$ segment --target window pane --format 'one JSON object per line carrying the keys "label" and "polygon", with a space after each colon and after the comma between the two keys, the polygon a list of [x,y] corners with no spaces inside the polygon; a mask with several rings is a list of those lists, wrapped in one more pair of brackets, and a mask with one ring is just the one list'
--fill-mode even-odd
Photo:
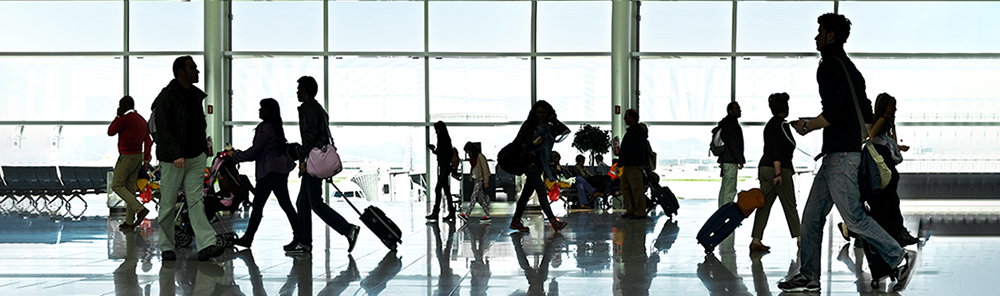
{"label": "window pane", "polygon": [[699,58],[697,59],[648,59],[640,60],[640,120],[657,121],[719,121],[726,115],[726,106],[730,101],[731,62],[726,58]]}
{"label": "window pane", "polygon": [[640,51],[650,52],[667,51],[694,52],[731,52],[732,20],[732,2],[728,1],[712,2],[676,2],[644,1],[640,9],[642,18],[640,24]]}
{"label": "window pane", "polygon": [[232,28],[233,50],[238,51],[323,51],[323,3],[319,1],[291,1],[265,2],[233,1],[232,6]]}
{"label": "window pane", "polygon": [[557,57],[537,60],[537,94],[539,99],[548,101],[556,110],[560,119],[564,121],[584,121],[607,120],[611,115],[611,74],[610,65],[611,61],[609,57]]}
{"label": "window pane", "polygon": [[607,52],[611,50],[611,1],[565,1],[552,2],[548,1],[539,1],[537,7],[537,47],[538,51],[550,52],[585,51]]}
{"label": "window pane", "polygon": [[[173,61],[178,57],[175,56],[130,56],[129,86],[130,84],[129,93],[133,98],[136,104],[136,111],[148,119],[151,106],[156,97],[161,91],[165,87],[174,79],[172,68]],[[200,82],[194,85],[204,90],[205,88],[204,75],[205,69],[203,56],[191,56],[201,72]]]}
{"label": "window pane", "polygon": [[204,47],[204,2],[171,2],[149,1],[131,1],[129,5],[129,51],[201,51]]}
{"label": "window pane", "polygon": [[[24,164],[33,165],[113,166],[118,157],[117,136],[107,136],[107,125],[52,125],[8,126],[0,126],[0,139],[6,144],[0,148],[0,163],[7,165],[13,164],[18,165]],[[107,114],[113,117],[113,113]]]}
{"label": "window pane", "polygon": [[971,2],[948,1],[934,2],[872,2],[842,1],[839,10],[853,22],[852,31],[847,44],[848,51],[867,52],[999,52],[997,39],[1000,28],[1000,19],[996,18],[996,12],[1000,11],[1000,2],[993,1]]}
{"label": "window pane", "polygon": [[0,112],[0,119],[7,120],[51,121],[68,120],[77,121],[92,120],[110,121],[114,118],[123,90],[123,63],[120,57],[0,57],[0,88],[0,101],[4,107]]}
{"label": "window pane", "polygon": [[423,2],[329,2],[330,51],[424,51],[424,16]]}
{"label": "window pane", "polygon": [[422,122],[425,118],[425,101],[424,60],[401,57],[399,58],[355,58],[347,58],[330,60],[330,120],[335,121],[415,121]]}
{"label": "window pane", "polygon": [[[919,126],[897,126],[897,136],[900,140],[900,144],[910,146],[910,150],[902,153],[904,161],[897,167],[900,172],[945,172],[949,173],[972,172],[996,172],[996,158],[1000,156],[1000,127],[992,126],[953,126],[941,127]],[[903,100],[897,99],[901,105]]]}
{"label": "window pane", "polygon": [[865,76],[867,88],[867,96],[874,101],[879,93],[885,92],[897,98],[897,116],[899,121],[980,121],[995,122],[1000,121],[1000,84],[1000,60],[992,59],[852,59]]}
{"label": "window pane", "polygon": [[470,122],[500,122],[522,120],[527,116],[530,109],[530,62],[526,59],[504,58],[494,59],[435,59],[430,62],[430,71],[431,121],[440,120]]}
{"label": "window pane", "polygon": [[778,51],[801,52],[816,52],[814,37],[817,33],[818,24],[816,20],[822,14],[833,11],[833,6],[831,2],[763,2],[741,1],[737,7],[737,51]]}
{"label": "window pane", "polygon": [[0,51],[123,51],[123,4],[119,1],[0,1],[0,36],[4,40],[0,45]]}
{"label": "window pane", "polygon": [[233,74],[232,85],[232,120],[237,121],[259,121],[258,112],[260,100],[266,98],[275,98],[279,104],[283,121],[290,122],[297,122],[299,102],[296,93],[298,84],[297,80],[303,76],[311,76],[316,80],[319,86],[316,98],[322,106],[324,97],[323,60],[315,57],[285,57],[263,58],[247,58],[235,57],[232,63]]}
{"label": "window pane", "polygon": [[443,2],[436,1],[430,2],[429,17],[430,51],[526,52],[530,50],[531,3],[526,1],[510,2]]}
{"label": "window pane", "polygon": [[[814,117],[821,113],[822,108],[818,92],[818,85],[816,81],[816,71],[818,63],[818,58],[788,59],[782,58],[776,59],[760,57],[744,57],[737,61],[736,97],[742,111],[741,121],[747,121],[766,122],[772,117],[767,100],[771,94],[783,92],[789,94],[789,121],[802,117]],[[723,107],[720,112],[726,113]]]}

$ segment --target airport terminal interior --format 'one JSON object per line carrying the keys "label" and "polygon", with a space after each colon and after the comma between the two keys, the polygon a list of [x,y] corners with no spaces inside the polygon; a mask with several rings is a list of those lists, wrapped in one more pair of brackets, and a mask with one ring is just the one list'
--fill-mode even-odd
{"label": "airport terminal interior", "polygon": [[[0,157],[0,296],[223,296],[771,296],[786,295],[851,296],[1000,296],[1000,136],[1000,18],[1000,1],[753,1],[731,0],[632,1],[622,0],[564,1],[0,1]],[[864,78],[868,99],[886,92],[896,98],[895,129],[898,144],[908,146],[896,168],[902,225],[916,240],[902,248],[911,255],[908,282],[876,277],[863,238],[843,232],[837,206],[823,219],[818,292],[783,292],[777,284],[798,274],[802,256],[778,200],[773,203],[761,241],[771,249],[754,252],[751,235],[759,208],[718,244],[701,244],[697,236],[720,207],[721,169],[710,149],[713,131],[734,101],[740,105],[745,166],[736,171],[736,191],[757,189],[771,94],[788,93],[788,122],[823,113],[817,78],[817,17],[827,13],[843,14],[853,23],[844,49]],[[179,56],[190,56],[200,72],[194,85],[206,93],[203,107],[213,156],[206,160],[209,168],[225,147],[245,150],[253,146],[262,98],[276,99],[288,143],[300,142],[298,78],[311,75],[318,82],[317,101],[329,115],[329,127],[344,169],[321,187],[323,201],[361,230],[352,252],[346,239],[312,213],[312,250],[288,253],[282,247],[293,240],[292,228],[272,193],[251,248],[221,242],[221,255],[200,261],[197,242],[183,232],[165,237],[158,222],[160,173],[143,172],[136,194],[150,214],[127,229],[126,203],[111,188],[120,142],[108,129],[124,95],[134,99],[136,113],[148,120],[153,101],[174,77],[171,66]],[[654,155],[643,178],[649,210],[645,218],[624,218],[626,201],[612,185],[583,208],[574,186],[529,199],[522,220],[526,233],[510,228],[526,178],[498,168],[498,156],[542,99],[549,103],[570,132],[552,148],[571,169],[580,156],[587,171],[608,173],[628,126],[623,114],[635,108]],[[492,175],[486,188],[491,218],[477,205],[468,217],[446,220],[448,208],[429,221],[438,182],[445,179],[462,212],[471,205],[473,165],[463,146],[469,143],[482,151]],[[797,135],[789,172],[800,217],[825,159],[815,160],[825,145],[822,130]],[[209,212],[214,232],[225,238],[243,236],[250,220],[250,203],[220,196],[205,199],[224,208]],[[369,205],[380,209],[400,228],[400,245],[387,246],[358,217]],[[434,124],[443,121],[460,160],[454,176],[439,176],[437,157],[427,145],[441,145]],[[255,162],[239,163],[231,176],[258,185]],[[293,170],[286,183],[294,203],[303,180]],[[163,259],[162,239],[176,240],[176,260]],[[540,208],[545,202],[567,227],[557,230]],[[167,165],[153,156],[152,167]]]}

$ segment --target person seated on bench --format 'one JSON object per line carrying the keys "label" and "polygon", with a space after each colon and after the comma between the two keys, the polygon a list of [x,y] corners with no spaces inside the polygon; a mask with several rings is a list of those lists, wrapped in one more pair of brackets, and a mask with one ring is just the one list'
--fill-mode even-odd
{"label": "person seated on bench", "polygon": [[567,188],[572,187],[576,188],[579,199],[578,203],[582,209],[587,209],[591,208],[587,199],[588,195],[599,197],[594,188],[583,178],[579,176],[574,177],[569,171],[568,169],[560,165],[561,154],[553,150],[550,166],[552,173],[559,178],[559,182],[553,182],[545,179],[546,188],[550,190],[552,189],[554,185],[558,184],[560,188]]}
{"label": "person seated on bench", "polygon": [[591,173],[584,165],[585,159],[584,155],[576,155],[575,175],[576,175],[584,179],[598,191],[593,194],[598,198],[602,197],[608,191],[607,187],[611,180],[607,175],[600,174],[600,175]]}

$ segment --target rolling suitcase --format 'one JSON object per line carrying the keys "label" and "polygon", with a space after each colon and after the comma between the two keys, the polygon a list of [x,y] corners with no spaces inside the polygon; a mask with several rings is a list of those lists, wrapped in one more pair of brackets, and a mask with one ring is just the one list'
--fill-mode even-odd
{"label": "rolling suitcase", "polygon": [[761,207],[764,195],[771,192],[773,187],[765,192],[761,192],[756,188],[746,191],[741,192],[737,195],[739,200],[725,204],[721,207],[710,217],[699,231],[696,237],[698,241],[705,249],[706,254],[712,253],[717,245],[723,240],[733,233],[733,232],[750,213],[757,208]]}
{"label": "rolling suitcase", "polygon": [[679,208],[679,204],[676,197],[668,187],[659,185],[659,175],[652,171],[644,168],[643,172],[644,184],[650,188],[650,196],[647,200],[647,214],[654,209],[656,204],[660,205],[664,211],[665,215],[672,218],[672,216],[677,214]]}
{"label": "rolling suitcase", "polygon": [[361,221],[380,239],[385,246],[391,250],[396,250],[397,244],[401,244],[401,231],[393,221],[387,217],[383,211],[376,207],[372,206],[365,208],[364,213],[358,210],[337,186],[328,180],[328,181],[344,199],[360,216]]}

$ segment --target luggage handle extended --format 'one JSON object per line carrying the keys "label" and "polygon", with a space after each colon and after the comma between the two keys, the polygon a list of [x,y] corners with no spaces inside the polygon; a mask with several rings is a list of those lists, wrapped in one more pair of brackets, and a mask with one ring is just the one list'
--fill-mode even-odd
{"label": "luggage handle extended", "polygon": [[[336,190],[341,196],[352,208],[360,217],[362,214],[353,204],[339,188],[337,185],[333,183],[332,178],[329,178],[325,180],[333,186]],[[385,225],[388,229],[388,223],[376,214],[373,214],[384,227]],[[391,230],[388,231],[398,240],[402,241],[401,237]]]}

